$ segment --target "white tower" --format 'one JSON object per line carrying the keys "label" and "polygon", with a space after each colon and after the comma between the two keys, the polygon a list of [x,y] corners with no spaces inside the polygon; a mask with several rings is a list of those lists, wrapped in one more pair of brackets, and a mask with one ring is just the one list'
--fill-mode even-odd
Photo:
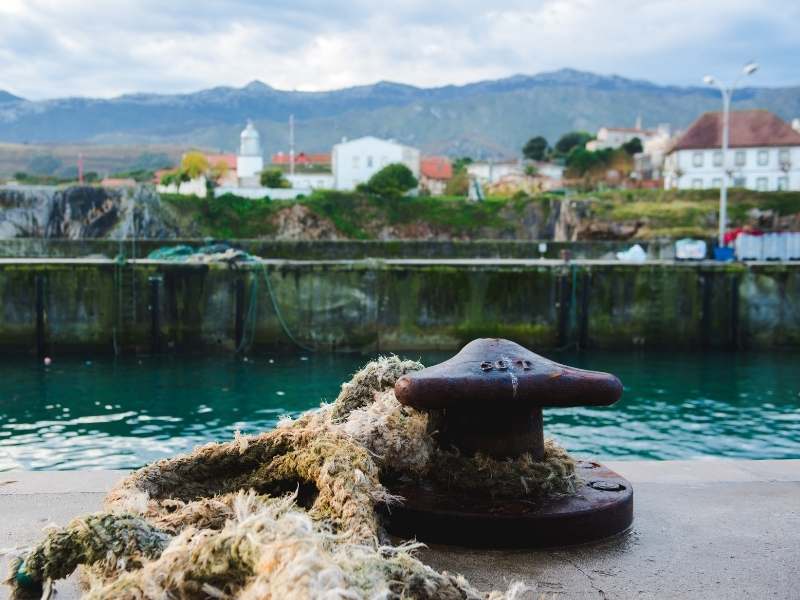
{"label": "white tower", "polygon": [[239,154],[237,158],[237,174],[243,185],[258,185],[258,179],[260,174],[263,169],[263,156],[260,141],[260,136],[252,121],[248,120],[246,127],[241,133],[240,138],[240,147]]}

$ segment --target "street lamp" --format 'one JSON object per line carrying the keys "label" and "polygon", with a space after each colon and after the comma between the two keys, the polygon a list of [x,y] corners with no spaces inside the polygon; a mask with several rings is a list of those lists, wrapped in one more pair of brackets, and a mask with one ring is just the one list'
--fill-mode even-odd
{"label": "street lamp", "polygon": [[719,235],[718,244],[721,248],[724,244],[724,239],[727,222],[727,178],[728,174],[727,163],[727,154],[729,142],[729,117],[731,100],[734,90],[741,79],[754,73],[758,68],[758,64],[753,61],[744,66],[740,74],[731,86],[726,88],[724,84],[710,75],[706,75],[702,80],[708,85],[719,87],[722,96],[723,106],[722,157],[722,181],[720,191],[719,226]]}

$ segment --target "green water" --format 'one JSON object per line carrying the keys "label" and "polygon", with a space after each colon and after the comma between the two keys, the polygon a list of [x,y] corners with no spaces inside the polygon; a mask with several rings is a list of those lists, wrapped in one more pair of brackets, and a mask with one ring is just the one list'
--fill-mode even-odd
{"label": "green water", "polygon": [[[230,438],[235,428],[250,433],[272,428],[282,415],[295,415],[337,395],[339,385],[369,357],[346,355],[273,356],[248,359],[186,357],[94,360],[56,359],[49,368],[29,359],[6,361],[0,366],[0,471],[18,469],[65,469],[130,468],[192,448],[199,443]],[[545,432],[556,437],[573,453],[605,459],[665,459],[719,457],[763,459],[800,458],[800,357],[796,354],[702,354],[602,353],[552,354],[553,359],[580,367],[611,371],[619,375],[625,386],[624,398],[614,407],[547,410]],[[413,355],[430,365],[447,357],[443,354]]]}

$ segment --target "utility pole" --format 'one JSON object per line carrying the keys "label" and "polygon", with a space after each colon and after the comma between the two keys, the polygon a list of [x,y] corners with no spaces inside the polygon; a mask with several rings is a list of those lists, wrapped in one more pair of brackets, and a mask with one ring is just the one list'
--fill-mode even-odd
{"label": "utility pole", "polygon": [[289,137],[290,149],[289,153],[290,165],[290,175],[294,175],[295,171],[295,152],[294,129],[294,117],[292,113],[289,118]]}
{"label": "utility pole", "polygon": [[731,100],[736,86],[742,77],[752,75],[758,68],[758,64],[753,61],[744,66],[741,73],[730,87],[727,87],[721,82],[710,75],[706,75],[703,80],[708,85],[717,86],[721,93],[723,102],[723,116],[721,149],[722,157],[722,174],[720,191],[719,220],[718,246],[723,248],[727,221],[727,210],[728,162],[727,158],[729,143],[729,128]]}

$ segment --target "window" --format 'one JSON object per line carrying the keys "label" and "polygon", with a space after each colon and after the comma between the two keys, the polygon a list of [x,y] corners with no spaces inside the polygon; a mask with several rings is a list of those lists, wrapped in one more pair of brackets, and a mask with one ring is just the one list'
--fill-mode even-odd
{"label": "window", "polygon": [[789,164],[790,162],[790,153],[788,149],[783,149],[779,150],[779,164],[782,165]]}
{"label": "window", "polygon": [[738,166],[744,166],[746,163],[746,152],[742,150],[739,150],[735,152],[735,165]]}
{"label": "window", "polygon": [[788,177],[784,176],[777,178],[777,189],[781,191],[785,191],[788,190],[789,186]]}
{"label": "window", "polygon": [[697,178],[692,180],[692,188],[695,189],[703,189],[703,180],[699,178]]}
{"label": "window", "polygon": [[757,156],[757,164],[760,166],[767,166],[769,162],[769,154],[767,150],[759,150]]}
{"label": "window", "polygon": [[355,155],[352,159],[352,165],[355,169],[359,168],[360,164],[359,156]]}
{"label": "window", "polygon": [[742,188],[746,187],[746,178],[742,177],[735,177],[733,181],[733,186],[735,187]]}
{"label": "window", "polygon": [[713,154],[713,166],[716,167],[721,167],[723,162],[722,157],[722,152],[720,151],[715,151]]}
{"label": "window", "polygon": [[372,168],[373,166],[373,158],[372,156],[368,156],[367,159],[367,166],[368,168]]}
{"label": "window", "polygon": [[768,181],[766,177],[758,177],[756,180],[756,187],[757,191],[767,191]]}
{"label": "window", "polygon": [[711,187],[713,188],[717,188],[718,189],[722,187],[722,178],[713,178],[711,183]]}
{"label": "window", "polygon": [[702,167],[703,165],[703,153],[701,152],[694,152],[692,156],[692,165],[695,167]]}

